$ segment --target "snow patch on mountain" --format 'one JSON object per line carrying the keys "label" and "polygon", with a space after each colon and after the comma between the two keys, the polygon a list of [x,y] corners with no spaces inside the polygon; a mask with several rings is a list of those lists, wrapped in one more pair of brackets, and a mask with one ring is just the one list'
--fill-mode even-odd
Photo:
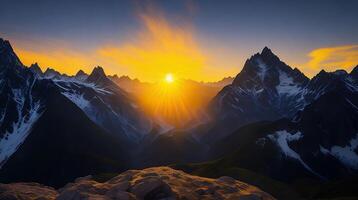
{"label": "snow patch on mountain", "polygon": [[330,150],[326,149],[321,146],[320,149],[323,154],[329,154],[335,157],[336,158],[346,166],[353,169],[358,169],[358,156],[356,152],[354,151],[357,149],[358,145],[358,135],[357,133],[356,137],[351,139],[349,143],[345,146],[332,146]]}
{"label": "snow patch on mountain", "polygon": [[55,84],[65,90],[67,90],[69,89],[63,86],[71,87],[69,86],[72,84],[78,87],[85,87],[90,88],[94,90],[99,93],[106,94],[111,94],[113,93],[105,88],[100,87],[93,83],[89,83],[77,80],[71,79],[68,80],[64,79],[56,79],[58,80],[54,80]]}
{"label": "snow patch on mountain", "polygon": [[64,95],[74,103],[80,108],[83,110],[90,106],[90,102],[84,98],[83,94],[72,93],[68,92],[62,92],[63,96]]}
{"label": "snow patch on mountain", "polygon": [[317,176],[321,177],[318,173],[314,172],[302,159],[300,155],[292,149],[290,147],[288,143],[294,141],[300,140],[303,136],[301,132],[299,132],[299,131],[294,134],[292,134],[286,131],[287,130],[281,130],[283,131],[278,131],[274,134],[272,134],[268,135],[268,138],[277,144],[280,149],[285,156],[290,157],[297,160],[309,171]]}
{"label": "snow patch on mountain", "polygon": [[264,82],[264,79],[266,75],[267,69],[268,71],[268,66],[265,64],[261,58],[257,58],[256,61],[258,65],[257,66],[259,67],[259,71],[258,74],[262,82],[263,80]]}
{"label": "snow patch on mountain", "polygon": [[353,92],[358,92],[358,85],[354,83],[354,81],[351,77],[347,77],[345,80],[345,84],[347,87],[349,89]]}
{"label": "snow patch on mountain", "polygon": [[11,132],[6,132],[4,136],[0,141],[0,169],[2,166],[6,161],[19,147],[24,141],[30,132],[32,127],[37,120],[41,115],[40,111],[39,113],[40,107],[40,102],[36,102],[29,111],[28,115],[22,116],[21,117],[21,113],[20,113],[18,121],[13,123],[12,130]]}
{"label": "snow patch on mountain", "polygon": [[280,70],[279,71],[279,76],[280,84],[276,86],[276,89],[279,94],[287,95],[289,96],[296,95],[302,91],[302,87],[301,89],[296,83],[295,85],[293,78],[288,76],[288,74]]}

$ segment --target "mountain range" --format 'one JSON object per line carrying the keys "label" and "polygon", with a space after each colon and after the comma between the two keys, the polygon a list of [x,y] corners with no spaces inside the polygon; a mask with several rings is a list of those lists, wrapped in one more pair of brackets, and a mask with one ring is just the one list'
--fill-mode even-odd
{"label": "mountain range", "polygon": [[[195,116],[181,120],[164,117],[165,123],[160,120],[160,113],[148,112],[139,98],[156,85],[127,77],[107,76],[102,67],[95,67],[91,73],[87,74],[81,70],[75,76],[68,76],[50,68],[43,72],[37,63],[27,67],[22,64],[8,41],[0,39],[0,182],[33,181],[56,187],[62,186],[80,176],[92,174],[120,172],[132,168],[141,168],[151,166],[176,164],[174,167],[204,176],[216,176],[234,169],[248,170],[252,174],[267,177],[297,190],[297,183],[307,180],[318,182],[348,179],[358,174],[358,65],[349,73],[343,70],[332,72],[322,71],[310,79],[297,68],[293,68],[282,61],[267,47],[249,58],[235,78],[227,78],[215,83],[203,83],[185,80],[183,86],[197,91],[187,96],[200,99],[192,108]],[[280,193],[261,182],[245,180],[278,197]],[[199,162],[215,160],[205,164],[192,166],[191,162]],[[234,172],[233,177],[244,178],[241,173]]]}

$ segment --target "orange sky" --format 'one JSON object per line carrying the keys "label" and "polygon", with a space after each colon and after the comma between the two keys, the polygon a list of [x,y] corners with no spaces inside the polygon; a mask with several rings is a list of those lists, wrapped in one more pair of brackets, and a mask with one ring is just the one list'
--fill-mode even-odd
{"label": "orange sky", "polygon": [[[138,17],[142,23],[142,27],[124,41],[107,43],[85,51],[74,50],[71,46],[72,45],[62,41],[47,41],[40,49],[28,48],[21,42],[15,42],[14,47],[16,52],[25,65],[29,65],[35,62],[39,63],[43,70],[50,66],[58,71],[72,75],[81,69],[89,73],[94,66],[99,65],[103,66],[108,74],[128,75],[133,78],[138,78],[143,81],[147,81],[154,82],[160,80],[168,73],[173,73],[176,77],[201,81],[216,81],[228,76],[235,76],[241,69],[244,62],[250,55],[237,55],[229,50],[219,46],[215,49],[209,50],[202,45],[196,37],[195,30],[190,24],[171,24],[164,18],[157,14],[143,14]],[[306,59],[284,60],[289,65],[293,63],[307,75],[312,76],[322,69],[329,71],[333,71],[338,68],[342,68],[350,71],[354,66],[358,64],[358,45],[346,45],[313,49],[307,54]],[[31,44],[36,47],[42,44]],[[281,59],[280,54],[276,52]],[[257,49],[257,52],[262,49]]]}

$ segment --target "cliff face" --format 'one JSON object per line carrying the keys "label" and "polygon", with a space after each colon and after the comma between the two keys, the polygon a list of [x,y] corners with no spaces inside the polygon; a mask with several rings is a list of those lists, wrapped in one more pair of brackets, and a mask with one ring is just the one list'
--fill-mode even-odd
{"label": "cliff face", "polygon": [[105,182],[101,183],[94,180],[90,176],[79,178],[73,183],[69,183],[63,188],[56,191],[55,189],[34,183],[22,183],[0,184],[0,199],[29,200],[35,199],[50,200],[54,199],[63,200],[98,199],[134,199],[143,199],[147,200],[166,199],[188,199],[192,200],[199,199],[239,199],[254,200],[258,199],[265,200],[270,200],[275,198],[255,187],[228,177],[221,177],[217,179],[212,179],[189,175],[181,171],[175,170],[168,167],[155,167],[142,170],[129,170]]}

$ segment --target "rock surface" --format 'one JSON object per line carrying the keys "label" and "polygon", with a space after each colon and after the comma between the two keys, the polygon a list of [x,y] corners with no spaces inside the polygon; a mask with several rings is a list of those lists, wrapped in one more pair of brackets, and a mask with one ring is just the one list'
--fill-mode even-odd
{"label": "rock surface", "polygon": [[64,200],[100,199],[107,200],[133,200],[138,199],[151,200],[164,199],[168,200],[181,199],[193,200],[198,199],[231,199],[260,200],[270,200],[275,198],[255,187],[236,180],[230,177],[221,177],[217,179],[212,179],[189,175],[181,171],[175,170],[168,167],[155,167],[142,170],[129,170],[103,183],[96,182],[89,176],[77,179],[72,183],[67,184],[65,187],[57,191],[52,188],[34,183],[22,183],[0,184],[0,200],[6,199],[17,200],[30,200],[34,199],[49,200],[53,199]]}
{"label": "rock surface", "polygon": [[55,199],[58,195],[57,191],[50,187],[44,186],[37,183],[13,183],[11,184],[0,184],[0,199],[3,200],[51,200]]}

